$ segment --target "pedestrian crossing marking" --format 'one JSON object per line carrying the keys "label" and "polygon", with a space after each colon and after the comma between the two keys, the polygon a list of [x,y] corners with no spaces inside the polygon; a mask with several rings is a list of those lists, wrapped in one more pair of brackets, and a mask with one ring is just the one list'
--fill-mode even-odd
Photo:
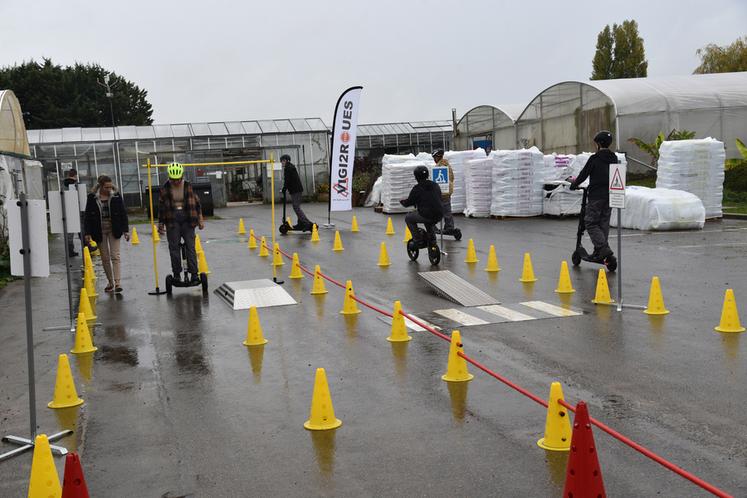
{"label": "pedestrian crossing marking", "polygon": [[434,310],[434,312],[444,317],[459,323],[464,326],[471,326],[489,324],[490,322],[486,321],[464,312],[456,309],[443,309],[439,310]]}
{"label": "pedestrian crossing marking", "polygon": [[[427,330],[413,322],[405,316],[405,323],[406,327],[414,331],[423,332]],[[426,321],[411,313],[408,313],[409,316],[430,327],[435,329],[440,330],[440,328]],[[391,323],[391,318],[388,322]]]}
{"label": "pedestrian crossing marking", "polygon": [[581,315],[581,313],[570,309],[564,308],[554,305],[540,301],[530,301],[519,303],[522,305],[540,311],[559,317],[564,317],[577,316]]}
{"label": "pedestrian crossing marking", "polygon": [[522,313],[517,311],[512,310],[504,306],[498,305],[488,305],[479,307],[477,308],[487,312],[510,321],[522,321],[533,320],[537,318]]}

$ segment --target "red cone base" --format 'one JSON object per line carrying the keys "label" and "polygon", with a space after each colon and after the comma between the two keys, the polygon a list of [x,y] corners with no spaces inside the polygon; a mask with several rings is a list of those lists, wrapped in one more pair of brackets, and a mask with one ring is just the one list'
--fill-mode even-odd
{"label": "red cone base", "polygon": [[565,484],[563,494],[563,498],[606,498],[602,476],[597,455],[587,407],[584,401],[577,403],[571,442],[571,450],[568,461]]}
{"label": "red cone base", "polygon": [[61,498],[90,498],[87,488],[79,458],[76,452],[72,452],[67,455],[65,465],[63,485],[62,494]]}

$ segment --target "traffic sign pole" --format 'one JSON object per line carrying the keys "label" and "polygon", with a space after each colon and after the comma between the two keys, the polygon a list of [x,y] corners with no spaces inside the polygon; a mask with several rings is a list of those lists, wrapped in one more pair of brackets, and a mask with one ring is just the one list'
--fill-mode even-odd
{"label": "traffic sign pole", "polygon": [[610,164],[609,179],[609,205],[617,210],[617,304],[617,311],[622,311],[623,307],[622,282],[622,211],[625,207],[626,164],[617,163],[615,164]]}

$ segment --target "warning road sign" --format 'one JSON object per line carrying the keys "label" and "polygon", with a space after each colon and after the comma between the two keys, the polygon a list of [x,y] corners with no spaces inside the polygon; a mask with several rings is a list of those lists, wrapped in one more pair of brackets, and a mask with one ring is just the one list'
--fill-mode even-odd
{"label": "warning road sign", "polygon": [[624,209],[625,207],[625,194],[626,172],[626,168],[625,164],[610,164],[609,177],[609,203],[610,207]]}

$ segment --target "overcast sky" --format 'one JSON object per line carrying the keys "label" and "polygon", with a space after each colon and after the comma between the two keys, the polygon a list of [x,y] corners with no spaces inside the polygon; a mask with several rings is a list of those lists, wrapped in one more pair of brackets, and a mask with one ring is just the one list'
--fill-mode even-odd
{"label": "overcast sky", "polygon": [[747,33],[747,0],[672,1],[525,1],[472,0],[428,1],[389,0],[333,2],[324,0],[236,1],[162,1],[0,0],[0,66],[49,56],[55,63],[96,62],[147,89],[155,123],[165,123],[321,116],[329,125],[337,97],[348,85],[363,84],[360,123],[449,119],[454,106],[459,116],[475,105],[526,103],[545,87],[562,80],[589,78],[597,34],[607,24],[637,19],[649,63],[649,76],[690,74],[699,62],[695,50],[709,43],[726,44]]}

